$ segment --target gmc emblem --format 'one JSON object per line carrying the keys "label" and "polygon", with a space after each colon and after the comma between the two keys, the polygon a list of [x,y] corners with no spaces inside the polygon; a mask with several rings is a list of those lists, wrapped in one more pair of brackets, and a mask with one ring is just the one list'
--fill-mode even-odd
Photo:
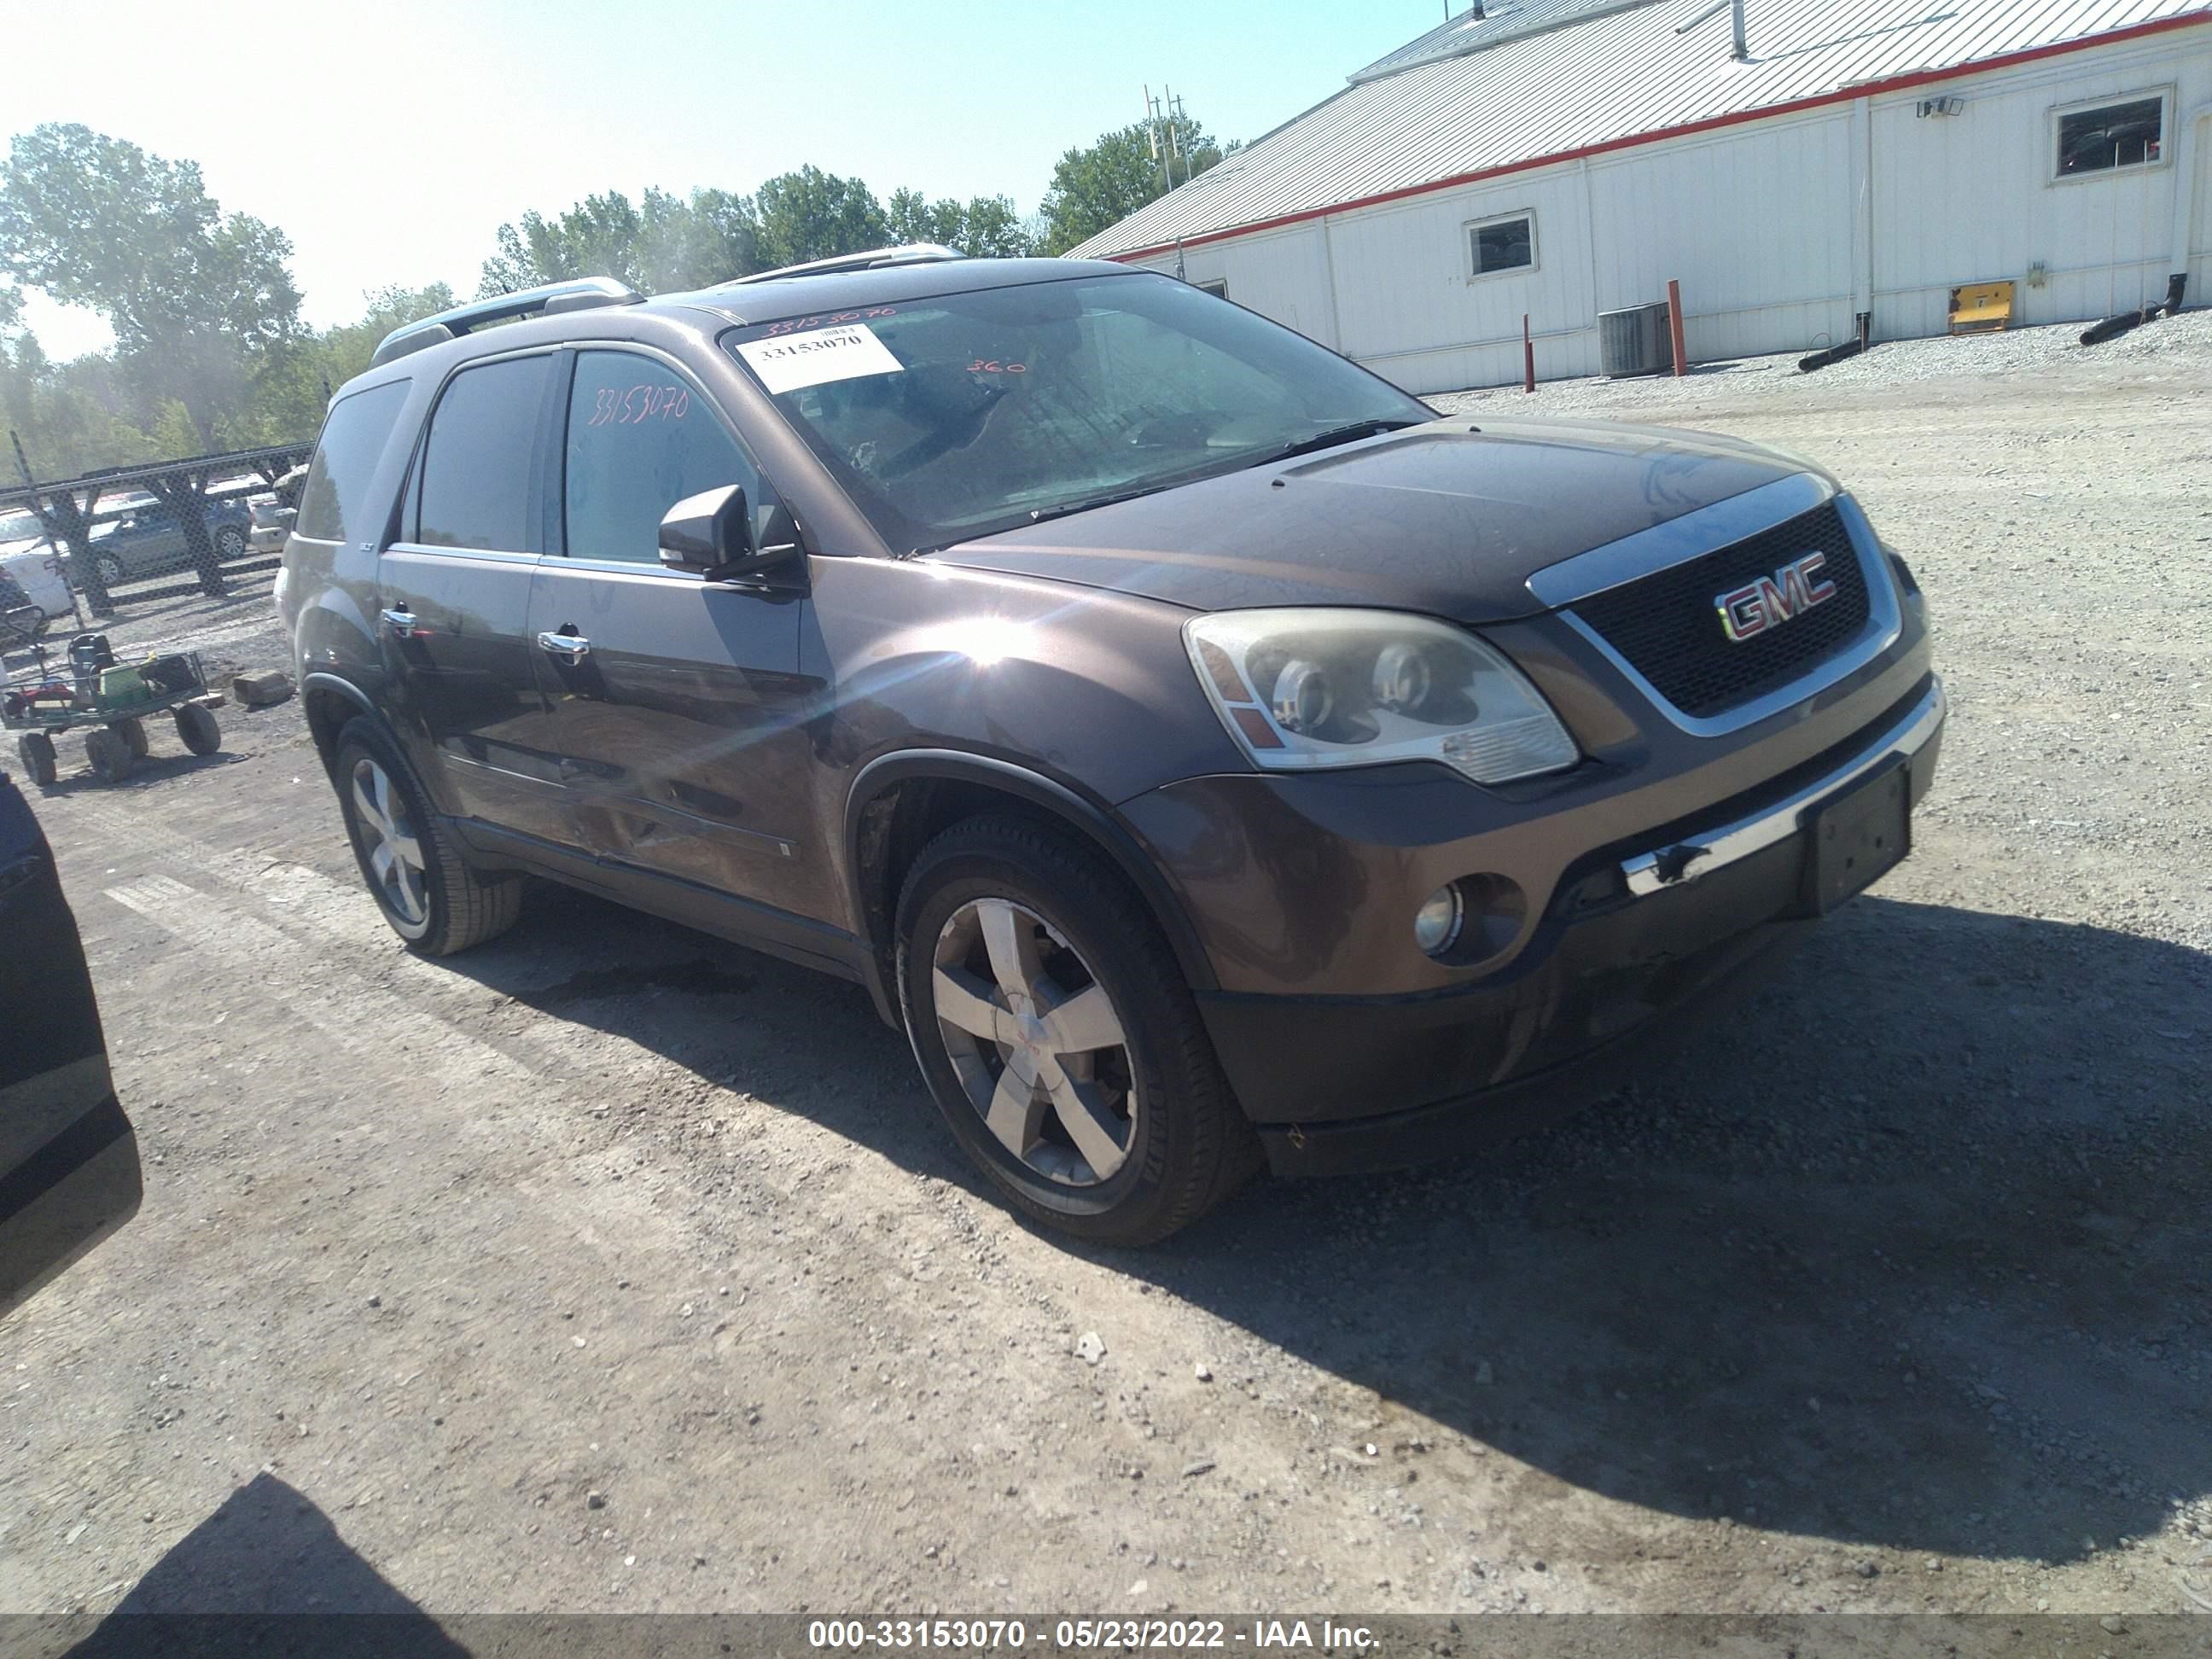
{"label": "gmc emblem", "polygon": [[1713,601],[1728,640],[1740,643],[1799,616],[1833,597],[1837,591],[1833,583],[1818,577],[1826,561],[1825,553],[1815,551],[1779,568],[1773,575],[1717,595]]}

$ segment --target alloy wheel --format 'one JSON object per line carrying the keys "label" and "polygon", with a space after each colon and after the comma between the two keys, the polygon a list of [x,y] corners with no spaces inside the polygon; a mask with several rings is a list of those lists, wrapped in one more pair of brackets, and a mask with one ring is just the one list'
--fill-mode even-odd
{"label": "alloy wheel", "polygon": [[356,763],[352,774],[352,800],[364,858],[380,895],[394,914],[410,927],[422,923],[428,917],[425,858],[405,800],[386,770],[376,761],[364,757]]}
{"label": "alloy wheel", "polygon": [[1121,1018],[1104,988],[1066,939],[1036,912],[1010,900],[987,896],[963,904],[943,925],[933,955],[932,1000],[942,1038],[960,1084],[993,1136],[1030,1170],[1065,1187],[1097,1186],[1122,1168],[1134,1146],[1140,1103]]}
{"label": "alloy wheel", "polygon": [[111,588],[122,583],[125,579],[126,572],[120,560],[113,555],[101,554],[95,558],[94,566],[103,586]]}

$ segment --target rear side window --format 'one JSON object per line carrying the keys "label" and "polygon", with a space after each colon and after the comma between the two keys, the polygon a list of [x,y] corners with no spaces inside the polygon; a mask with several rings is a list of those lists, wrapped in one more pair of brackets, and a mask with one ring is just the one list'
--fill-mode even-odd
{"label": "rear side window", "polygon": [[373,511],[365,496],[410,383],[403,379],[339,398],[331,408],[300,497],[295,533],[307,538],[332,541],[347,540],[350,526],[367,532],[366,521]]}
{"label": "rear side window", "polygon": [[567,422],[565,501],[568,554],[572,557],[658,563],[659,522],[670,507],[690,495],[732,483],[742,486],[755,513],[765,504],[757,473],[709,407],[678,375],[654,360],[623,351],[579,352]]}
{"label": "rear side window", "polygon": [[550,354],[496,362],[463,370],[447,386],[432,416],[420,474],[418,540],[424,544],[497,551],[532,552],[538,506],[534,459],[547,382],[556,360]]}

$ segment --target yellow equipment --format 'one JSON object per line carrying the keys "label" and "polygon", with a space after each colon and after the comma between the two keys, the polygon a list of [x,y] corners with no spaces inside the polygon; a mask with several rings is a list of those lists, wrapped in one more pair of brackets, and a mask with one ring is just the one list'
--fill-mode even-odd
{"label": "yellow equipment", "polygon": [[2013,317],[2014,283],[2009,280],[1966,284],[1950,290],[1949,332],[1954,334],[2002,330],[2008,326]]}

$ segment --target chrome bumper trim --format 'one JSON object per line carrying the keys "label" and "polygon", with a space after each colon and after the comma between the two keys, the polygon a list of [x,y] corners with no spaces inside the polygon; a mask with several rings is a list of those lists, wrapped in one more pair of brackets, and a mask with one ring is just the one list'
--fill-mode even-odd
{"label": "chrome bumper trim", "polygon": [[1850,762],[1757,814],[1624,861],[1620,867],[1631,894],[1641,896],[1688,884],[1799,834],[1807,808],[1899,758],[1908,759],[1923,749],[1944,723],[1948,703],[1940,678],[1909,714]]}

